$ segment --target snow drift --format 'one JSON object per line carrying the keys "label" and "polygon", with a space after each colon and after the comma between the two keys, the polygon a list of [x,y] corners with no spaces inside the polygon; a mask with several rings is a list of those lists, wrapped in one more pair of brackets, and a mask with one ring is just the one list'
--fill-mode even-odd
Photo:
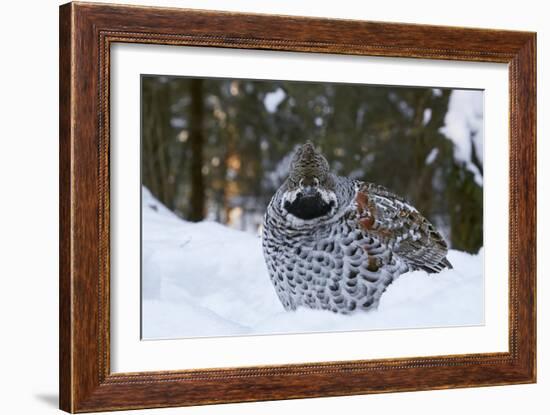
{"label": "snow drift", "polygon": [[228,228],[215,222],[190,223],[183,221],[156,200],[147,189],[143,187],[142,198],[143,207],[142,274],[142,334],[145,339],[337,331],[479,325],[483,324],[484,314],[483,275],[483,252],[473,255],[451,250],[448,256],[455,268],[435,275],[420,271],[404,274],[388,287],[377,310],[349,315],[338,315],[329,311],[313,310],[301,308],[294,312],[286,312],[280,303],[271,284],[263,259],[260,237]]}

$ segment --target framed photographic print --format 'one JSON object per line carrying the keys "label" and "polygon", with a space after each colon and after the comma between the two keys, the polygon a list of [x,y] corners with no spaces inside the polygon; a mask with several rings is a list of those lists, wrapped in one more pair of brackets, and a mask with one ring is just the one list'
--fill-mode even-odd
{"label": "framed photographic print", "polygon": [[536,380],[535,234],[536,34],[523,32],[80,3],[70,3],[60,7],[60,407],[68,413],[525,383]]}

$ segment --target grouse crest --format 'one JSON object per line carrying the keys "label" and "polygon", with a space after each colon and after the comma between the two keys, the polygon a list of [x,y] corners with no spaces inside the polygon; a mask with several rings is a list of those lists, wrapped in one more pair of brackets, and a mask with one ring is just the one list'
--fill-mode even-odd
{"label": "grouse crest", "polygon": [[271,199],[265,215],[262,237],[263,252],[270,277],[280,301],[287,310],[294,310],[300,306],[316,309],[325,309],[344,314],[376,308],[385,289],[402,273],[413,270],[423,270],[433,273],[452,267],[446,257],[448,250],[446,242],[433,225],[405,200],[381,186],[338,176],[332,173],[324,156],[309,141],[297,149],[292,161],[288,177]]}

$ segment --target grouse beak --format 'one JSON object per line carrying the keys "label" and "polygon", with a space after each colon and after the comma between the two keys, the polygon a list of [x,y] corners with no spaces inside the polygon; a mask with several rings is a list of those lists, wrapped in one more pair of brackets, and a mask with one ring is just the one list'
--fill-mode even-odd
{"label": "grouse beak", "polygon": [[312,198],[317,196],[318,195],[318,191],[316,187],[312,186],[303,186],[300,191],[301,197],[306,198]]}

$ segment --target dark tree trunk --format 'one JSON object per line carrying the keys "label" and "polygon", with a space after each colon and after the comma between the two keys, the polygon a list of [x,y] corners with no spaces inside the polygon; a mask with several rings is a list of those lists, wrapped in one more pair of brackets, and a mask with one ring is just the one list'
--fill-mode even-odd
{"label": "dark tree trunk", "polygon": [[200,221],[204,219],[205,211],[205,193],[202,170],[203,164],[203,149],[204,141],[203,130],[204,108],[203,79],[192,79],[190,87],[191,91],[190,120],[190,136],[191,162],[190,166],[191,184],[190,209],[188,219],[192,221]]}

